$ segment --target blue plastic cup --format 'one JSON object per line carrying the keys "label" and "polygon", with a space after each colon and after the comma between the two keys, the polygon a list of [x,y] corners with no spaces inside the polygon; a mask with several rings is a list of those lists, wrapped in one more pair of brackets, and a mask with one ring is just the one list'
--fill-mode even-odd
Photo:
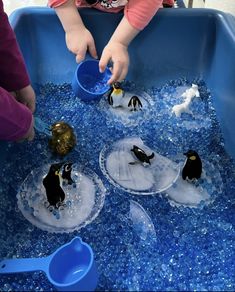
{"label": "blue plastic cup", "polygon": [[75,95],[85,101],[98,100],[111,88],[107,83],[111,76],[111,72],[107,67],[103,73],[99,73],[99,61],[94,59],[88,59],[78,64],[74,77],[72,81],[72,87]]}
{"label": "blue plastic cup", "polygon": [[97,285],[98,277],[96,266],[94,260],[93,252],[90,246],[82,241],[80,237],[75,237],[72,241],[62,246],[49,256],[41,258],[30,258],[16,259],[2,260],[0,263],[0,274],[17,273],[39,271],[44,271],[48,279],[55,287],[59,291],[94,291]]}

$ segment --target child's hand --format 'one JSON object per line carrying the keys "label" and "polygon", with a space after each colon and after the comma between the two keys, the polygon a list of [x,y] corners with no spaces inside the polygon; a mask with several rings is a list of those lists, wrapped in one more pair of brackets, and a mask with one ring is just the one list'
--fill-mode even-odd
{"label": "child's hand", "polygon": [[112,61],[113,65],[111,78],[108,80],[108,84],[111,84],[117,81],[122,81],[126,76],[128,71],[129,63],[129,58],[127,46],[124,45],[118,42],[110,41],[106,46],[103,51],[102,54],[99,64],[100,71],[103,72],[108,64],[109,61]]}
{"label": "child's hand", "polygon": [[[32,113],[34,112],[35,108],[35,95],[34,91],[31,86],[31,85],[28,86],[18,91],[10,92],[10,93],[13,97],[21,103],[28,107]],[[25,140],[31,141],[33,140],[35,135],[34,124],[34,118],[32,114],[32,120],[29,128],[27,132],[24,136],[17,140],[17,142],[21,142]]]}
{"label": "child's hand", "polygon": [[[29,85],[25,87],[12,93],[12,94],[17,100],[18,101],[26,106],[30,109],[32,113],[35,111],[35,102],[36,98],[35,97],[35,93],[31,85]],[[24,140],[32,141],[33,140],[35,135],[34,126],[34,118],[32,115],[32,121],[30,127],[28,131],[18,142],[20,142]]]}
{"label": "child's hand", "polygon": [[32,121],[29,129],[27,133],[19,140],[16,142],[21,142],[25,140],[31,141],[33,140],[35,135],[34,124],[34,117],[32,117]]}
{"label": "child's hand", "polygon": [[87,50],[88,50],[92,57],[97,58],[97,54],[95,45],[94,40],[90,32],[85,27],[81,29],[73,29],[66,32],[66,43],[69,50],[76,55],[76,62],[78,63],[84,60]]}
{"label": "child's hand", "polygon": [[15,94],[16,99],[20,102],[25,105],[30,109],[32,113],[35,111],[35,93],[31,85],[29,85],[21,89],[16,91]]}

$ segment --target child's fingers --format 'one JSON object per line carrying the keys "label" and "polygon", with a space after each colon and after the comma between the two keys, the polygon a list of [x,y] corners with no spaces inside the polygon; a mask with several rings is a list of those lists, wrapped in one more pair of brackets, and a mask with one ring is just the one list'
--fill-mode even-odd
{"label": "child's fingers", "polygon": [[76,54],[76,62],[79,63],[85,59],[85,53],[87,52],[80,52]]}
{"label": "child's fingers", "polygon": [[35,100],[33,99],[29,101],[26,106],[30,109],[32,113],[34,113],[36,105],[35,104]]}
{"label": "child's fingers", "polygon": [[110,59],[111,59],[111,56],[109,54],[103,53],[99,62],[99,69],[101,73],[104,72]]}
{"label": "child's fingers", "polygon": [[126,63],[122,68],[121,74],[120,75],[118,81],[123,81],[125,79],[128,72],[128,66]]}
{"label": "child's fingers", "polygon": [[112,84],[112,83],[117,81],[120,80],[122,74],[123,66],[123,65],[121,61],[117,61],[115,62],[114,62],[113,66],[112,75],[110,79],[108,80],[108,84]]}
{"label": "child's fingers", "polygon": [[30,109],[31,112],[34,113],[36,106],[36,98],[35,93],[31,85],[28,86],[20,90],[16,91],[15,96],[17,101],[23,104]]}
{"label": "child's fingers", "polygon": [[85,57],[87,49],[87,45],[82,45],[84,46],[80,46],[77,50],[75,54],[76,54],[76,62],[79,63],[85,59]]}
{"label": "child's fingers", "polygon": [[36,107],[35,96],[34,92],[31,93],[31,94],[26,97],[23,98],[24,102],[23,103],[30,109],[33,114],[34,112]]}
{"label": "child's fingers", "polygon": [[16,98],[16,93],[17,92],[14,91],[10,92],[11,95]]}
{"label": "child's fingers", "polygon": [[35,135],[34,124],[34,117],[32,117],[32,120],[29,131],[28,130],[27,139],[28,141],[32,141],[33,140]]}
{"label": "child's fingers", "polygon": [[35,136],[34,123],[34,118],[33,116],[32,121],[30,127],[28,131],[22,138],[17,141],[18,142],[23,142],[25,140],[31,141],[33,140]]}
{"label": "child's fingers", "polygon": [[32,141],[34,139],[35,135],[35,131],[33,128],[31,132],[30,132],[28,137],[27,138],[28,141]]}
{"label": "child's fingers", "polygon": [[88,45],[88,49],[90,54],[93,58],[97,59],[98,57],[94,41],[95,40],[91,41]]}

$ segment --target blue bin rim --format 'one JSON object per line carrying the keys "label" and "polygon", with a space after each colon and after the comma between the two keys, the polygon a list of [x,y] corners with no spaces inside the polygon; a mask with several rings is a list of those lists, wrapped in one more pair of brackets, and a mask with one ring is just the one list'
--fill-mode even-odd
{"label": "blue bin rim", "polygon": [[[172,16],[173,15],[187,16],[189,17],[193,16],[197,17],[198,16],[209,15],[222,20],[229,30],[235,35],[235,17],[231,14],[215,9],[207,8],[176,8],[172,9],[160,9],[157,14],[158,15],[160,14],[168,16],[168,15]],[[33,15],[37,14],[44,15],[56,15],[55,12],[52,8],[45,6],[29,6],[27,7],[19,8],[13,11],[9,16],[9,20],[13,28],[15,27],[20,17],[27,15]],[[107,12],[100,11],[96,9],[86,8],[81,8],[80,12],[88,14],[107,14]],[[118,12],[121,14],[123,12]]]}

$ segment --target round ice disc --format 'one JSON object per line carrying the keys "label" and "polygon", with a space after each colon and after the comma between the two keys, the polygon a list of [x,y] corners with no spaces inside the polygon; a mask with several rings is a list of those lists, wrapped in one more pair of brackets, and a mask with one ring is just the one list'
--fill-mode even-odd
{"label": "round ice disc", "polygon": [[[203,206],[213,202],[217,196],[221,194],[223,190],[223,182],[221,177],[219,168],[210,161],[202,160],[202,173],[201,177],[197,180],[193,180],[191,181],[187,180],[183,180],[182,175],[180,175],[178,179],[171,188],[166,191],[167,196],[172,206],[176,206],[197,207],[201,204]],[[183,169],[184,163],[181,163],[181,169]]]}
{"label": "round ice disc", "polygon": [[[133,137],[120,140],[111,145],[106,145],[102,150],[100,154],[100,166],[102,171],[112,184],[128,192],[135,194],[149,195],[161,192],[169,188],[178,178],[180,171],[180,166],[176,163],[152,150],[146,146],[140,138]],[[145,152],[147,156],[151,156],[154,152],[154,157],[150,160],[150,164],[143,163],[137,159],[137,158],[131,150],[134,145],[140,148]]]}
{"label": "round ice disc", "polygon": [[105,189],[102,182],[94,172],[87,168],[80,166],[77,164],[73,164],[71,176],[73,183],[69,184],[60,177],[61,183],[60,185],[65,194],[65,198],[60,207],[50,206],[47,200],[46,190],[43,184],[43,179],[48,173],[50,166],[49,164],[40,168],[34,169],[26,178],[21,186],[17,195],[18,202],[18,206],[25,218],[40,229],[56,233],[71,232],[85,226],[90,223],[96,218],[103,206],[105,197]]}
{"label": "round ice disc", "polygon": [[[115,104],[111,105],[108,103],[108,97],[106,96],[100,101],[99,106],[101,110],[105,112],[107,119],[113,122],[120,121],[123,125],[128,126],[133,126],[138,125],[145,120],[151,115],[151,111],[153,107],[153,101],[149,94],[141,90],[130,90],[125,92],[124,96]],[[135,98],[135,101],[132,99]]]}

